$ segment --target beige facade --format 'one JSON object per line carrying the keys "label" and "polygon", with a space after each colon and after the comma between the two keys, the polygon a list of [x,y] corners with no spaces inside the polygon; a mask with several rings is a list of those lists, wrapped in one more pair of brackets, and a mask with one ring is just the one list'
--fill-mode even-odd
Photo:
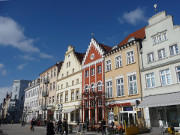
{"label": "beige facade", "polygon": [[140,76],[140,72],[139,51],[140,47],[139,42],[133,41],[131,42],[126,44],[122,46],[115,46],[112,51],[106,54],[105,57],[105,85],[106,97],[106,101],[107,111],[106,117],[109,124],[112,120],[116,124],[124,123],[125,120],[127,124],[132,124],[136,122],[137,122],[137,113],[138,111],[138,116],[141,117],[141,112],[137,108],[136,104],[140,102],[141,100],[141,91]]}
{"label": "beige facade", "polygon": [[57,97],[56,112],[56,119],[61,119],[66,118],[69,124],[70,123],[75,123],[79,121],[80,121],[80,117],[81,113],[80,111],[81,99],[82,83],[82,79],[81,62],[84,55],[85,54],[75,52],[74,47],[70,45],[67,50],[65,56],[64,61],[62,65],[61,69],[58,75],[58,81],[57,83],[58,89],[56,92]]}
{"label": "beige facade", "polygon": [[56,99],[57,81],[57,75],[62,63],[63,62],[59,62],[57,63],[40,74],[40,82],[39,99],[38,104],[40,109],[39,113],[39,117],[41,120],[48,119],[46,120],[53,119],[54,119],[54,114]]}

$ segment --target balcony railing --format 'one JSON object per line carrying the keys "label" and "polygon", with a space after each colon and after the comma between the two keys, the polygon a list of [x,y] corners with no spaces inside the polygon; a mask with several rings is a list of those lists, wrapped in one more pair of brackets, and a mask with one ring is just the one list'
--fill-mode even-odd
{"label": "balcony railing", "polygon": [[47,91],[43,91],[42,94],[43,97],[48,97],[48,92]]}
{"label": "balcony railing", "polygon": [[48,84],[49,82],[49,78],[47,78],[43,80],[44,85],[45,84]]}

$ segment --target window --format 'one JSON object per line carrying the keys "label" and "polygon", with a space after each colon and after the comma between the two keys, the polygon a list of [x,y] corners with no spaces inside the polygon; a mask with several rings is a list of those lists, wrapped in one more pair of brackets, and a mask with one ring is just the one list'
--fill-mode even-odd
{"label": "window", "polygon": [[74,73],[74,67],[72,70],[72,73]]}
{"label": "window", "polygon": [[106,71],[110,71],[111,69],[111,60],[107,60],[109,61],[106,61]]}
{"label": "window", "polygon": [[153,39],[153,45],[157,44],[157,41],[155,36]]}
{"label": "window", "polygon": [[77,85],[79,83],[79,79],[77,79],[76,82]]}
{"label": "window", "polygon": [[167,40],[167,38],[166,33],[163,33],[159,34],[153,37],[153,45],[160,43]]}
{"label": "window", "polygon": [[89,75],[89,71],[87,69],[85,72],[85,76],[88,77]]}
{"label": "window", "polygon": [[51,79],[53,76],[53,70],[51,70]]}
{"label": "window", "polygon": [[167,38],[166,33],[163,33],[162,36],[163,40],[167,40]]}
{"label": "window", "polygon": [[121,55],[115,58],[116,65],[116,68],[118,68],[122,66],[122,60]]}
{"label": "window", "polygon": [[123,78],[118,78],[120,79],[116,79],[116,86],[117,96],[123,96],[124,94],[124,83]]}
{"label": "window", "polygon": [[74,92],[71,92],[71,101],[74,101]]}
{"label": "window", "polygon": [[98,99],[98,106],[102,106],[102,99]]}
{"label": "window", "polygon": [[94,76],[95,74],[95,69],[93,68],[91,68],[91,76]]}
{"label": "window", "polygon": [[99,81],[97,85],[98,91],[102,91],[102,83],[100,82]]}
{"label": "window", "polygon": [[56,75],[56,68],[54,68],[54,78]]}
{"label": "window", "polygon": [[50,83],[50,90],[52,90],[52,83]]}
{"label": "window", "polygon": [[64,75],[62,73],[62,79]]}
{"label": "window", "polygon": [[91,92],[95,92],[95,85],[93,83],[91,86]]}
{"label": "window", "polygon": [[63,89],[63,84],[61,84],[61,89]]}
{"label": "window", "polygon": [[56,87],[54,86],[56,86],[54,81],[53,84],[53,91]]}
{"label": "window", "polygon": [[157,36],[157,38],[159,43],[162,42],[161,35]]}
{"label": "window", "polygon": [[91,100],[91,107],[95,107],[95,101],[93,100]]}
{"label": "window", "polygon": [[176,66],[177,77],[179,84],[180,82],[180,66],[178,66],[177,68]]}
{"label": "window", "polygon": [[80,99],[79,98],[79,90],[77,90],[76,93],[76,100]]}
{"label": "window", "polygon": [[68,86],[68,82],[66,82],[66,89]]}
{"label": "window", "polygon": [[133,51],[129,51],[131,52],[127,52],[127,64],[130,64],[135,62],[134,58],[134,54]]}
{"label": "window", "polygon": [[112,81],[107,81],[106,84],[107,97],[109,98],[112,97]]}
{"label": "window", "polygon": [[69,75],[67,70],[67,77]]}
{"label": "window", "polygon": [[161,81],[162,86],[171,84],[171,80],[170,71],[169,69],[164,69],[166,70],[162,70],[160,71]]}
{"label": "window", "polygon": [[91,60],[95,59],[94,58],[94,54],[91,54]]}
{"label": "window", "polygon": [[87,84],[85,87],[85,92],[88,93],[89,89]]}
{"label": "window", "polygon": [[61,94],[60,97],[60,103],[64,102],[63,101],[63,94]]}
{"label": "window", "polygon": [[65,102],[68,102],[68,93],[66,93],[65,96]]}
{"label": "window", "polygon": [[162,50],[158,50],[158,55],[159,59],[161,59],[165,58],[165,49],[160,49]]}
{"label": "window", "polygon": [[178,52],[178,48],[177,44],[170,46],[170,55],[173,56],[171,55],[176,55],[180,52]]}
{"label": "window", "polygon": [[88,108],[89,104],[88,100],[86,100],[85,103],[85,107]]}
{"label": "window", "polygon": [[15,95],[15,101],[17,99],[17,95]]}
{"label": "window", "polygon": [[51,104],[51,97],[49,97],[49,104]]}
{"label": "window", "polygon": [[52,103],[56,102],[55,101],[55,96],[53,96],[52,99]]}
{"label": "window", "polygon": [[150,88],[155,87],[155,80],[154,73],[149,73],[151,74],[146,74],[146,84],[147,88]]}
{"label": "window", "polygon": [[59,93],[57,96],[57,105],[59,102]]}
{"label": "window", "polygon": [[101,73],[101,65],[99,65],[97,69],[98,69],[98,74]]}
{"label": "window", "polygon": [[148,62],[149,63],[154,61],[154,54],[153,53],[149,53],[147,56],[148,60],[147,58]]}
{"label": "window", "polygon": [[128,76],[129,92],[130,96],[132,94],[137,94],[137,82],[136,75],[130,75],[132,76]]}
{"label": "window", "polygon": [[72,80],[72,85],[74,85],[74,80]]}

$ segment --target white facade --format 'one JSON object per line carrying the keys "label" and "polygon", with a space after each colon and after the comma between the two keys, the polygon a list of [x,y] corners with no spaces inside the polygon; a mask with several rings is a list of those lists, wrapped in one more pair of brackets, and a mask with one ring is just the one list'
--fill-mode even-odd
{"label": "white facade", "polygon": [[38,105],[39,90],[40,86],[40,81],[41,80],[38,79],[34,80],[28,84],[28,88],[26,89],[25,90],[25,96],[24,109],[24,113],[26,116],[26,122],[30,122],[34,117],[34,119],[38,119],[38,110],[39,112]]}
{"label": "white facade", "polygon": [[83,55],[80,53],[76,53],[73,47],[70,45],[67,50],[65,56],[64,61],[62,65],[61,69],[58,75],[58,79],[57,84],[58,89],[56,92],[56,97],[57,101],[56,108],[56,119],[58,120],[59,118],[63,119],[66,118],[68,122],[74,123],[78,121],[80,121],[81,112],[79,108],[81,104],[81,100],[82,84],[82,79],[81,62],[79,59],[78,55]]}
{"label": "white facade", "polygon": [[[146,100],[146,97],[154,95],[167,94],[167,93],[180,92],[180,73],[177,72],[180,68],[180,26],[174,26],[172,16],[168,15],[164,12],[160,12],[155,15],[148,20],[149,24],[145,30],[146,35],[146,39],[142,43],[143,48],[141,56],[140,56],[142,64],[141,63],[142,87],[144,100]],[[170,126],[171,120],[170,118],[172,115],[177,115],[174,110],[174,114],[170,112],[167,115],[166,112],[173,106],[163,105],[159,105],[160,106],[154,105],[154,107],[145,107],[145,119],[148,126]],[[180,113],[179,105],[176,105],[175,110]],[[176,122],[180,124],[180,116],[176,116],[179,117]],[[158,104],[158,100],[157,103]]]}

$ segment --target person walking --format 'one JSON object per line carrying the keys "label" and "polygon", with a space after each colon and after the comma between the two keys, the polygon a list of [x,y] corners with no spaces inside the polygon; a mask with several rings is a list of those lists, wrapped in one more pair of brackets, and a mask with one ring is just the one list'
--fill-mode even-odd
{"label": "person walking", "polygon": [[50,120],[47,125],[47,135],[54,135],[55,134],[54,129],[54,125],[52,120]]}
{"label": "person walking", "polygon": [[65,130],[66,134],[67,135],[68,133],[68,124],[66,120],[67,119],[64,119],[62,125],[62,130],[61,135],[65,134],[64,133]]}
{"label": "person walking", "polygon": [[33,118],[31,121],[31,130],[34,131],[35,120]]}
{"label": "person walking", "polygon": [[106,135],[106,130],[105,132],[106,126],[106,122],[104,118],[101,122],[102,135]]}
{"label": "person walking", "polygon": [[62,123],[61,119],[60,119],[57,124],[58,124],[58,133],[61,133],[62,131]]}

